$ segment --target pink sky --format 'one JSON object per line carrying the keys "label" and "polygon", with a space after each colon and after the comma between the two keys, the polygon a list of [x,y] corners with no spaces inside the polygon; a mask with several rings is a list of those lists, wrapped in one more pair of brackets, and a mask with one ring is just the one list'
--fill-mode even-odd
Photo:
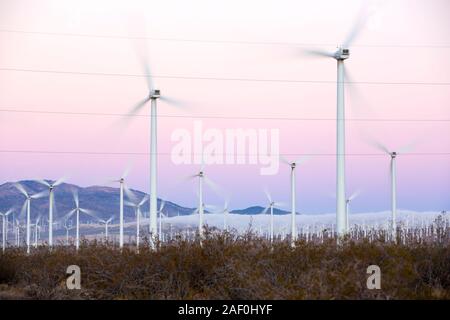
{"label": "pink sky", "polygon": [[[240,41],[336,44],[343,40],[359,9],[360,1],[311,1],[134,1],[130,4],[122,1],[0,1],[0,29],[102,35],[129,35],[161,38],[228,40]],[[355,81],[384,82],[450,82],[449,2],[445,0],[394,0],[369,2],[374,14],[356,40],[346,67]],[[159,114],[192,116],[193,118],[159,118],[159,152],[171,151],[170,135],[177,128],[191,129],[194,120],[204,116],[335,118],[335,84],[290,83],[155,79],[162,93],[186,102],[189,106],[183,110],[159,103]],[[286,45],[256,45],[161,41],[148,40],[152,72],[156,75],[335,81],[336,75],[335,61],[309,58],[301,55],[298,47]],[[135,118],[126,129],[117,124],[118,117],[12,113],[0,112],[0,150],[32,150],[122,152],[147,152],[149,144],[149,124],[147,118]],[[0,71],[0,109],[114,113],[124,113],[147,94],[144,78],[70,75]],[[130,39],[75,37],[0,32],[0,67],[88,72],[142,74]],[[130,162],[133,166],[128,182],[132,187],[146,191],[149,184],[148,157],[140,155],[50,155],[1,153],[1,182],[42,177],[55,179],[62,175],[70,175],[70,182],[86,186],[101,183],[120,174]],[[450,93],[448,85],[377,85],[359,84],[357,90],[371,105],[364,107],[354,94],[346,93],[346,113],[348,118],[409,119],[450,119]],[[398,159],[399,207],[415,210],[432,210],[449,209],[450,172],[449,155],[431,156],[409,155]],[[422,153],[450,152],[450,122],[347,122],[347,153],[371,153],[378,152],[364,142],[360,131],[366,131],[393,149],[417,140],[421,141],[413,152]],[[282,153],[335,153],[335,121],[237,120],[203,119],[205,128],[279,128]],[[280,201],[289,202],[288,168],[283,166],[276,176],[259,176],[259,166],[209,166],[206,173],[231,195],[231,208],[264,203],[263,186],[267,186]],[[354,211],[382,210],[389,208],[388,157],[349,156],[347,162],[347,191],[362,189],[361,197],[354,201]],[[329,156],[318,156],[298,169],[298,207],[301,212],[330,212],[334,210],[335,159]],[[197,170],[197,166],[173,165],[169,157],[161,155],[159,159],[160,196],[185,205],[195,206],[195,182],[178,184],[179,180]],[[363,45],[417,45],[423,47],[369,47]],[[222,202],[212,193],[207,191],[206,202]],[[145,21],[146,31],[137,29],[135,21]]]}

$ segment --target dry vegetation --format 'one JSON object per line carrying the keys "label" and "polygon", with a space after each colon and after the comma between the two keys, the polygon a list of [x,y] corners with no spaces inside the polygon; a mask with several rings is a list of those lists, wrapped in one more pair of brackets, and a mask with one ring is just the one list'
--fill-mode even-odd
{"label": "dry vegetation", "polygon": [[[20,249],[10,249],[0,256],[0,298],[49,299],[450,299],[450,249],[447,242],[421,243],[405,245],[363,240],[356,242],[351,241],[338,245],[331,239],[325,239],[324,243],[298,241],[296,248],[292,249],[287,241],[277,241],[272,247],[267,241],[249,233],[241,237],[227,233],[208,232],[201,247],[198,241],[186,241],[180,238],[161,245],[159,250],[153,251],[143,247],[138,254],[131,246],[121,252],[117,247],[96,242],[84,242],[77,254],[72,247],[57,247],[50,253],[46,247],[35,249],[29,257]],[[80,265],[82,275],[82,290],[66,290],[66,267],[72,264]],[[366,286],[366,267],[372,264],[380,265],[382,273],[382,290],[368,290]]]}

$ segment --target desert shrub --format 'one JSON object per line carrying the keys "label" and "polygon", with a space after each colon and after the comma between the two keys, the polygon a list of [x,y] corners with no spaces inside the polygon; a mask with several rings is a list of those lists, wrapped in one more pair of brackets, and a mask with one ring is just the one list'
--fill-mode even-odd
{"label": "desert shrub", "polygon": [[[179,237],[165,243],[158,243],[158,250],[150,250],[148,245],[141,247],[139,253],[131,244],[120,250],[115,244],[84,241],[77,253],[72,246],[59,246],[50,251],[45,246],[34,249],[30,255],[19,249],[10,249],[0,257],[0,283],[7,283],[23,290],[25,297],[36,299],[418,299],[450,299],[450,249],[448,245],[430,242],[404,245],[381,241],[354,241],[348,239],[338,245],[334,239],[324,239],[323,243],[299,240],[293,249],[288,241],[278,240],[272,244],[250,232],[241,235],[231,232],[207,231],[201,245],[198,239],[189,241]],[[72,264],[80,266],[82,274],[82,290],[67,290],[65,286],[67,266]],[[366,286],[366,268],[372,264],[380,265],[382,273],[382,290],[368,290]]]}

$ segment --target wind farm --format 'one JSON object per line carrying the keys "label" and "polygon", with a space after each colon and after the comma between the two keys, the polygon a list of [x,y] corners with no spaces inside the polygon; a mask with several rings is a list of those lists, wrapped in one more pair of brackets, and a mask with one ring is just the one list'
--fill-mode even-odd
{"label": "wind farm", "polygon": [[[0,56],[0,83],[5,89],[0,101],[2,181],[0,185],[0,217],[2,240],[0,279],[6,278],[6,287],[20,288],[21,298],[72,298],[183,299],[449,299],[450,290],[444,279],[450,253],[449,150],[448,73],[432,70],[450,70],[446,55],[448,34],[434,25],[411,33],[420,10],[403,12],[406,4],[356,0],[342,7],[325,0],[336,16],[323,12],[320,5],[303,3],[298,17],[291,14],[294,4],[279,8],[270,1],[254,14],[252,5],[231,2],[218,12],[211,6],[196,4],[198,12],[177,0],[175,6],[155,2],[162,15],[155,18],[147,12],[149,4],[112,4],[108,18],[102,12],[103,6],[77,4],[78,16],[65,12],[71,22],[38,19],[26,27],[26,15],[13,5],[6,8],[11,13],[0,28],[0,41],[7,49]],[[77,293],[57,289],[66,274],[58,272],[69,260],[84,264],[93,283]],[[383,281],[394,283],[376,291],[367,291],[363,279],[370,264],[391,270]],[[442,15],[444,5],[422,4],[421,9],[444,25],[449,23]],[[20,276],[45,258],[44,269],[56,275],[48,282],[34,270],[29,277]],[[405,14],[405,26],[395,28],[399,14]],[[105,278],[109,276],[116,289],[108,289]],[[167,18],[173,14],[178,23],[169,23]],[[398,290],[395,284],[405,283],[406,290]],[[143,273],[142,283],[132,277]],[[425,281],[425,274],[433,274],[433,280]],[[229,30],[233,24],[240,33]]]}

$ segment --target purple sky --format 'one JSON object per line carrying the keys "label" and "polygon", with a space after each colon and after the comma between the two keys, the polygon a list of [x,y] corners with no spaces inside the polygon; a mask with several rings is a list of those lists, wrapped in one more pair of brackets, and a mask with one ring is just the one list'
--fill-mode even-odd
{"label": "purple sky", "polygon": [[[331,50],[343,40],[359,11],[361,1],[310,1],[130,1],[45,1],[0,0],[0,29],[58,33],[164,38],[287,43],[304,44]],[[448,0],[393,0],[368,2],[371,15],[355,42],[346,66],[352,80],[362,82],[407,82],[432,83],[436,85],[388,84],[358,84],[346,92],[346,114],[348,118],[381,119],[450,119],[450,86],[436,83],[450,83],[450,21]],[[281,153],[335,153],[335,121],[201,119],[202,116],[335,118],[336,87],[334,83],[304,83],[196,80],[157,78],[156,82],[162,93],[187,103],[184,110],[159,103],[159,114],[188,116],[193,118],[160,117],[159,122],[159,152],[168,154],[173,146],[170,137],[173,131],[181,128],[192,130],[194,120],[202,120],[205,128],[228,129],[279,129]],[[336,77],[335,61],[328,59],[313,59],[302,54],[300,46],[147,40],[153,75],[334,81]],[[148,152],[149,140],[148,118],[138,117],[125,128],[118,117],[0,112],[0,150],[94,151],[99,152]],[[21,72],[0,70],[0,109],[109,113],[125,113],[147,94],[144,78],[137,77],[99,76]],[[143,41],[123,38],[82,37],[0,32],[0,68],[11,68],[125,74],[143,74],[133,47],[142,45]],[[149,158],[144,155],[17,154],[0,153],[1,182],[42,177],[55,179],[68,174],[71,182],[82,185],[102,184],[111,177],[118,177],[128,165],[132,164],[128,185],[138,189],[149,190]],[[346,126],[347,152],[351,154],[379,153],[362,139],[364,131],[393,149],[418,141],[413,153],[450,153],[450,122],[446,121],[349,121]],[[450,155],[406,155],[398,159],[398,207],[416,210],[450,209]],[[261,177],[258,166],[215,165],[205,168],[209,176],[231,195],[231,208],[264,203],[263,187],[267,186],[277,200],[289,202],[289,167],[281,165],[279,175]],[[347,158],[347,193],[362,189],[361,196],[354,201],[353,211],[371,211],[389,209],[389,158],[385,156],[353,156]],[[297,170],[298,206],[300,212],[332,212],[334,208],[335,160],[333,156],[316,156]],[[168,155],[160,155],[159,160],[160,195],[185,205],[195,206],[196,181],[182,182],[183,178],[198,170],[198,166],[174,165]],[[207,189],[205,202],[222,203],[221,199]]]}

